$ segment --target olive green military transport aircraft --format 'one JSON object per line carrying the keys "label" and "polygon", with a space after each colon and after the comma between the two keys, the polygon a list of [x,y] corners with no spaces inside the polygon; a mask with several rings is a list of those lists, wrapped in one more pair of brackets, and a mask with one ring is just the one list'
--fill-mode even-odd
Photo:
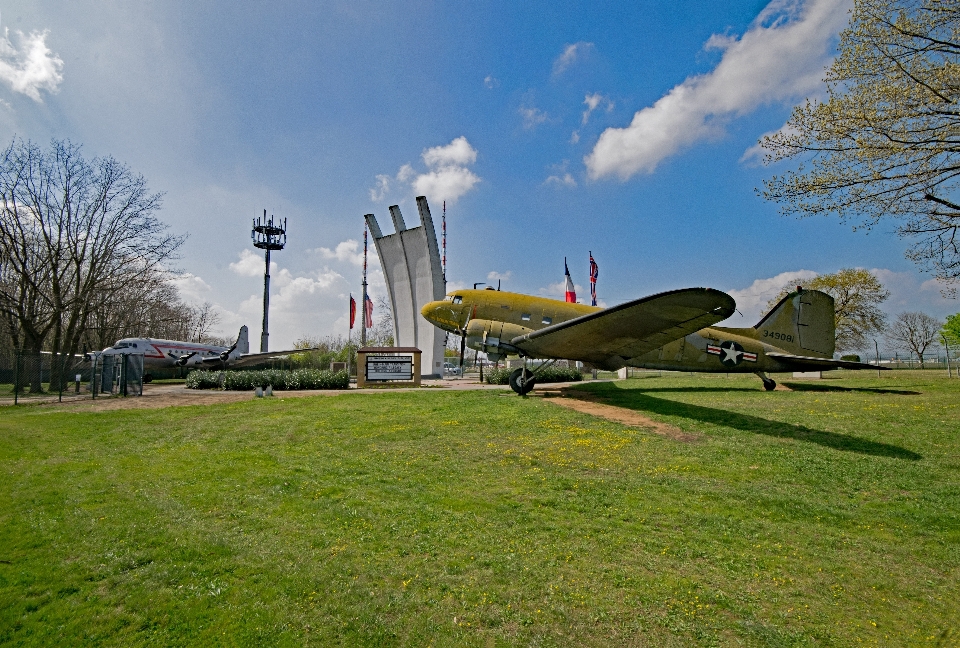
{"label": "olive green military transport aircraft", "polygon": [[755,373],[769,392],[777,385],[766,373],[847,369],[877,369],[874,365],[833,359],[835,344],[834,298],[823,292],[796,287],[752,328],[729,328],[714,325],[735,313],[736,301],[726,293],[711,288],[691,288],[660,293],[607,308],[603,308],[496,290],[460,290],[449,293],[444,300],[427,303],[420,312],[428,321],[442,329],[465,337],[466,346],[485,353],[493,362],[509,355],[549,361],[536,368],[518,368],[510,375],[510,386],[520,395],[528,393],[535,384],[537,371],[559,359],[583,361],[588,367],[614,371],[626,366],[675,371],[738,373]]}

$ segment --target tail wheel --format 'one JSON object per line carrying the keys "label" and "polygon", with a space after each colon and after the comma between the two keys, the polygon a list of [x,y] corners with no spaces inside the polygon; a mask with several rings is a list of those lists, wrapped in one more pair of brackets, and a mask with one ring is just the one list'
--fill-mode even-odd
{"label": "tail wheel", "polygon": [[532,373],[525,368],[519,368],[512,372],[509,378],[510,387],[519,395],[524,395],[530,392],[535,385],[536,381]]}
{"label": "tail wheel", "polygon": [[763,381],[763,386],[766,391],[773,391],[775,388],[777,383],[773,379],[768,379]]}

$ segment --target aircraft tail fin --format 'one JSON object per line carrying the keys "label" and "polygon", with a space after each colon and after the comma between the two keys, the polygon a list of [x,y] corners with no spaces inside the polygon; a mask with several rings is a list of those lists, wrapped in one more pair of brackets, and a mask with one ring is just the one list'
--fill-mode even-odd
{"label": "aircraft tail fin", "polygon": [[829,294],[815,290],[805,290],[799,287],[797,291],[792,292],[786,296],[753,328],[757,330],[759,340],[789,351],[800,356],[808,356],[812,354],[832,359],[835,348],[835,313],[834,300]]}
{"label": "aircraft tail fin", "polygon": [[237,341],[236,349],[242,354],[246,354],[249,353],[248,327],[244,324],[240,329]]}

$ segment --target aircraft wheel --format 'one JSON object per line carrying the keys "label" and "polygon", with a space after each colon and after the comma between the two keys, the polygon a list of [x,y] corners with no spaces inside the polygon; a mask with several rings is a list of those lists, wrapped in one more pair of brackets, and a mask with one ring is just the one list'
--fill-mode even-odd
{"label": "aircraft wheel", "polygon": [[535,385],[536,381],[532,373],[524,368],[519,368],[510,374],[509,381],[510,386],[518,395],[524,395],[530,392]]}
{"label": "aircraft wheel", "polygon": [[144,383],[148,383],[152,382],[153,378],[151,374],[144,374],[143,377],[143,381]]}
{"label": "aircraft wheel", "polygon": [[766,391],[772,391],[776,388],[776,383],[773,379],[768,379],[763,381],[763,386]]}

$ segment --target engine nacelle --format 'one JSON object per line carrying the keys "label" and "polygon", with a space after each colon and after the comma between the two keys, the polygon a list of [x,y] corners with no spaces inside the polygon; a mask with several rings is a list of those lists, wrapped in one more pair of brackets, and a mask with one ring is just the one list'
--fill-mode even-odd
{"label": "engine nacelle", "polygon": [[495,362],[510,354],[519,354],[519,349],[509,344],[509,341],[518,336],[531,332],[532,329],[514,324],[490,320],[481,320],[475,319],[468,324],[466,332],[466,345],[473,349],[486,353],[489,360]]}

